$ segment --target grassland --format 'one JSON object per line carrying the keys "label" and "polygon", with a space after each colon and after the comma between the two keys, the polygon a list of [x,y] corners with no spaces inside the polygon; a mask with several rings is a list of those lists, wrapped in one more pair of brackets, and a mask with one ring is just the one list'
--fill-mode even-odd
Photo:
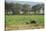
{"label": "grassland", "polygon": [[26,25],[28,28],[28,25],[30,25],[31,28],[31,25],[29,24],[26,24],[27,21],[28,23],[34,19],[36,20],[38,24],[42,26],[43,24],[44,26],[44,16],[42,15],[6,15],[6,25],[13,28],[13,26],[14,28],[16,24],[16,27],[22,28],[22,26]]}

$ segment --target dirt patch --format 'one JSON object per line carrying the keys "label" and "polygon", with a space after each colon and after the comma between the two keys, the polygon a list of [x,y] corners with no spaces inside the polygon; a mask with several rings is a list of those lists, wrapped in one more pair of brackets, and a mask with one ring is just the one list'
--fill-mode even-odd
{"label": "dirt patch", "polygon": [[26,25],[10,25],[6,27],[6,29],[7,31],[10,30],[19,30],[30,29],[39,29],[44,28],[44,25],[33,24],[30,24]]}

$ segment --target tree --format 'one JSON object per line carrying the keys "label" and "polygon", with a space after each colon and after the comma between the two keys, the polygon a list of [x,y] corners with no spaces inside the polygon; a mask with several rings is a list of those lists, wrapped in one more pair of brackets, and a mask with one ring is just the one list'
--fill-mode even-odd
{"label": "tree", "polygon": [[17,3],[15,5],[16,12],[14,12],[18,15],[19,15],[19,11],[21,8],[21,4]]}
{"label": "tree", "polygon": [[34,12],[35,15],[37,10],[38,10],[39,6],[39,4],[36,5],[32,7],[32,8]]}
{"label": "tree", "polygon": [[42,6],[45,4],[38,4],[32,7],[32,10],[33,8],[35,15],[37,10],[39,13],[40,11],[40,9],[45,6]]}
{"label": "tree", "polygon": [[24,13],[25,14],[29,14],[27,13],[30,6],[29,4],[25,4],[23,5]]}
{"label": "tree", "polygon": [[8,12],[13,11],[10,9],[14,6],[12,5],[14,4],[5,2],[5,11],[8,15]]}

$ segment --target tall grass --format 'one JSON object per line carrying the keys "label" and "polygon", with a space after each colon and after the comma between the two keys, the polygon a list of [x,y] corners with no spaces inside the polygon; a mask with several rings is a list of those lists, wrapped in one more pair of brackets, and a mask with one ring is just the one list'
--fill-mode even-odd
{"label": "tall grass", "polygon": [[6,15],[6,24],[8,25],[12,25],[21,24],[25,24],[25,22],[29,22],[35,19],[35,21],[36,19],[39,24],[44,24],[44,16],[42,15],[8,15],[10,16]]}

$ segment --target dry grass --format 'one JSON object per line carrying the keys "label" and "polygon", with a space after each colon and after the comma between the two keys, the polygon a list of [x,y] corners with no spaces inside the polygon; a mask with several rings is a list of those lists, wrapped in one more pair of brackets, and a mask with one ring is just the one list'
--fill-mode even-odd
{"label": "dry grass", "polygon": [[26,25],[9,25],[9,27],[6,27],[7,31],[12,30],[19,30],[30,29],[39,29],[44,28],[44,25],[34,24],[30,24]]}

